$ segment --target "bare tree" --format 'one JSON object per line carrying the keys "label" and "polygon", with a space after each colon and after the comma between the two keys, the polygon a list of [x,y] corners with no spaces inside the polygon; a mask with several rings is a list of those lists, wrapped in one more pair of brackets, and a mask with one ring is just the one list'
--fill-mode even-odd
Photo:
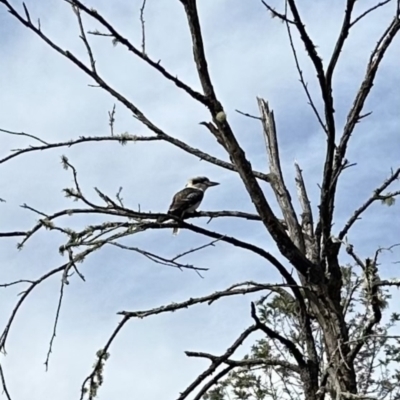
{"label": "bare tree", "polygon": [[[146,48],[145,0],[139,9],[143,40],[137,45],[126,37],[102,14],[78,0],[67,0],[76,16],[79,34],[87,53],[86,61],[53,40],[23,3],[21,11],[14,1],[0,0],[10,15],[54,50],[92,79],[94,83],[131,112],[151,133],[147,136],[114,133],[115,107],[109,114],[110,135],[84,137],[51,143],[31,134],[0,130],[4,133],[29,137],[35,144],[1,157],[0,165],[28,153],[38,153],[55,148],[66,148],[90,142],[116,141],[122,144],[133,142],[166,142],[197,158],[238,174],[254,207],[254,213],[226,210],[194,212],[184,220],[174,217],[167,223],[156,222],[163,213],[151,213],[129,208],[125,205],[119,191],[115,197],[96,187],[98,201],[89,199],[72,162],[65,155],[61,163],[72,175],[74,187],[64,189],[65,195],[81,205],[49,214],[27,205],[22,206],[39,216],[38,224],[29,228],[0,233],[1,238],[20,237],[19,249],[41,230],[58,231],[67,238],[60,249],[67,261],[34,280],[21,279],[14,282],[3,282],[0,286],[25,285],[0,337],[0,349],[4,352],[15,317],[34,289],[53,276],[59,275],[60,285],[57,312],[46,361],[47,367],[55,337],[65,287],[73,277],[84,278],[79,265],[93,252],[112,246],[138,253],[159,264],[181,269],[188,268],[200,273],[204,269],[183,262],[185,256],[222,242],[253,253],[277,270],[284,283],[241,282],[218,292],[146,310],[119,312],[122,319],[98,354],[92,371],[82,382],[81,398],[95,399],[103,380],[103,371],[113,343],[124,326],[131,320],[187,308],[200,303],[211,304],[221,298],[260,292],[262,298],[249,309],[253,322],[221,355],[188,351],[186,356],[206,358],[211,365],[177,396],[178,400],[190,398],[226,399],[303,398],[308,400],[377,398],[400,399],[400,375],[396,366],[400,359],[399,338],[389,332],[400,318],[397,312],[384,320],[383,313],[388,307],[388,286],[400,286],[399,280],[380,279],[379,258],[384,249],[372,249],[367,257],[359,255],[348,239],[351,229],[372,204],[379,201],[391,206],[400,192],[391,188],[400,175],[400,165],[395,166],[385,181],[377,184],[370,195],[350,216],[345,226],[333,228],[338,183],[343,172],[352,165],[346,157],[349,144],[358,123],[369,114],[363,110],[382,62],[400,28],[399,4],[388,0],[375,3],[371,8],[355,13],[356,0],[347,0],[342,23],[331,57],[323,64],[319,50],[304,23],[296,0],[286,0],[278,11],[262,0],[264,7],[285,26],[297,70],[308,101],[326,139],[318,211],[313,213],[300,166],[295,164],[297,195],[302,212],[297,212],[282,171],[277,128],[272,110],[266,100],[257,97],[259,115],[242,114],[257,121],[264,135],[269,164],[269,172],[255,171],[239,143],[216,91],[208,66],[196,0],[179,0],[185,12],[192,42],[193,58],[202,90],[197,91],[148,55]],[[158,126],[135,104],[116,89],[99,74],[89,35],[100,36],[127,50],[208,110],[211,118],[201,124],[224,150],[230,161],[219,159],[175,137]],[[393,19],[384,26],[367,63],[365,73],[342,128],[336,119],[333,80],[347,38],[361,20],[373,17],[375,11],[384,6],[393,8]],[[169,258],[120,242],[125,238],[155,229],[170,229],[177,226],[208,238],[211,242]],[[258,221],[270,235],[282,257],[282,261],[263,248],[235,237],[201,227],[192,222],[199,218],[213,219],[226,217]],[[319,92],[317,102],[309,90],[301,68],[294,36],[298,34],[316,75]],[[90,214],[101,216],[104,222],[81,229],[66,228],[60,221],[64,216],[76,217]],[[241,359],[233,357],[235,352],[253,332],[263,333],[263,339],[257,341],[248,355]],[[274,202],[266,197],[260,184],[267,182],[275,195],[280,214],[274,211]],[[353,265],[341,265],[339,254],[342,249],[353,259]],[[86,31],[83,19],[97,23],[101,30]],[[2,385],[7,398],[11,399],[2,369],[0,369]]]}

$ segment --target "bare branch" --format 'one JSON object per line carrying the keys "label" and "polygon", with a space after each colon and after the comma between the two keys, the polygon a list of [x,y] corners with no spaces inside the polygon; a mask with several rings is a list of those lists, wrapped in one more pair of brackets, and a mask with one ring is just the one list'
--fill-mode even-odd
{"label": "bare branch", "polygon": [[154,61],[147,56],[146,53],[135,47],[129,40],[124,37],[101,15],[95,10],[87,7],[78,0],[70,0],[69,2],[97,21],[110,32],[115,41],[123,45],[131,52],[137,56],[163,75],[167,79],[173,82],[178,88],[182,89],[193,98],[203,104],[207,106],[207,99],[201,94],[196,91],[166,70],[165,68],[161,66],[159,60],[158,62]]}
{"label": "bare branch", "polygon": [[261,121],[262,121],[262,118],[261,118],[257,116],[252,115],[248,113],[246,113],[236,109],[235,111],[240,114],[244,116],[249,118],[254,119]]}
{"label": "bare branch", "polygon": [[83,382],[81,388],[81,393],[80,400],[82,400],[87,392],[87,385],[89,382],[89,394],[88,399],[93,400],[95,392],[92,390],[95,385],[95,378],[97,373],[103,362],[108,356],[108,352],[111,345],[115,339],[122,328],[129,319],[128,317],[123,317],[118,325],[111,335],[106,344],[101,350],[97,352],[97,360],[94,366],[92,372],[88,376]]}
{"label": "bare branch", "polygon": [[390,2],[392,0],[384,0],[371,7],[361,14],[351,22],[350,27],[350,28],[352,27],[361,20],[365,17],[370,13],[383,6]]}
{"label": "bare branch", "polygon": [[[398,319],[398,313],[393,313],[388,324],[383,322],[382,313],[389,297],[387,287],[400,287],[399,279],[380,280],[378,268],[379,248],[371,259],[363,259],[357,255],[346,236],[354,223],[373,202],[379,200],[389,205],[393,198],[400,195],[399,188],[388,187],[400,176],[400,167],[395,171],[349,219],[336,239],[332,233],[336,186],[343,171],[351,165],[345,157],[347,145],[356,124],[368,115],[362,110],[373,84],[379,65],[400,27],[400,21],[393,21],[379,40],[370,59],[362,84],[349,113],[340,142],[336,148],[335,112],[332,89],[339,58],[352,27],[362,19],[389,1],[381,1],[354,19],[352,15],[356,0],[348,0],[341,28],[326,70],[298,10],[299,1],[285,0],[285,14],[279,13],[262,0],[266,9],[286,24],[290,41],[301,83],[314,113],[327,136],[318,218],[316,227],[301,168],[295,163],[297,189],[302,215],[297,215],[282,172],[274,116],[266,101],[257,98],[262,118],[238,111],[243,116],[262,121],[271,173],[254,172],[248,157],[234,133],[211,77],[196,0],[180,0],[184,7],[192,41],[194,61],[202,88],[197,92],[146,55],[145,8],[148,0],[140,0],[141,43],[135,46],[115,29],[113,25],[95,10],[88,7],[79,0],[67,0],[77,15],[80,34],[88,55],[81,58],[61,47],[44,33],[25,5],[18,12],[11,4],[12,0],[0,0],[10,14],[52,48],[85,73],[96,87],[101,88],[126,107],[133,116],[150,131],[150,136],[137,136],[126,133],[114,135],[115,105],[108,113],[110,130],[105,137],[82,137],[57,143],[48,142],[30,134],[0,130],[4,134],[24,136],[35,145],[12,151],[0,160],[0,164],[27,153],[99,142],[117,143],[164,141],[200,159],[238,173],[257,212],[253,213],[226,210],[194,212],[181,218],[164,213],[142,212],[141,206],[129,205],[129,198],[122,199],[121,192],[109,194],[99,186],[91,196],[82,184],[76,168],[64,155],[61,164],[72,172],[73,184],[64,189],[65,196],[79,203],[79,207],[61,210],[52,214],[26,204],[20,207],[36,214],[36,221],[25,231],[1,232],[0,237],[22,237],[19,249],[42,228],[65,235],[59,253],[68,258],[67,262],[34,280],[22,279],[0,284],[4,288],[21,284],[24,290],[11,312],[0,339],[0,350],[5,350],[5,344],[16,315],[29,294],[46,279],[59,273],[61,285],[54,322],[45,363],[47,369],[56,336],[65,287],[70,277],[85,280],[77,265],[94,251],[110,246],[136,253],[162,266],[191,269],[198,273],[206,269],[185,263],[183,258],[221,242],[257,254],[268,269],[271,263],[282,276],[283,283],[271,284],[248,280],[207,295],[140,311],[120,311],[121,320],[107,339],[105,346],[96,353],[96,361],[81,387],[81,399],[93,400],[103,382],[103,371],[112,344],[129,319],[139,319],[184,309],[200,304],[211,306],[213,302],[233,296],[258,296],[260,308],[259,315],[254,302],[250,310],[254,325],[245,330],[221,357],[210,353],[187,351],[186,356],[205,358],[211,363],[179,396],[178,400],[199,400],[216,385],[216,393],[229,398],[229,393],[219,392],[227,386],[235,390],[235,380],[243,376],[257,379],[257,384],[246,389],[251,397],[259,398],[258,384],[264,396],[275,400],[304,397],[310,400],[323,400],[327,397],[357,399],[373,393],[385,400],[389,393],[384,392],[385,372],[369,387],[365,388],[378,367],[376,357],[386,344],[392,345],[387,334]],[[152,121],[130,99],[113,87],[99,75],[92,50],[86,36],[83,17],[100,26],[92,35],[109,37],[114,44],[120,44],[210,111],[210,115],[201,122],[226,152],[225,162],[170,135]],[[227,234],[197,226],[195,218],[213,219],[227,217],[261,221],[281,254],[294,268],[266,250],[270,250],[268,243],[256,245]],[[171,255],[156,254],[136,246],[134,235],[152,229],[168,229],[172,227],[184,229],[211,239]],[[294,24],[316,72],[325,116],[317,109],[301,70],[291,31]],[[231,359],[232,355],[250,334],[261,330],[265,335],[243,359]],[[362,271],[340,266],[338,255],[341,244]],[[257,179],[270,183],[278,202],[279,208],[274,208]],[[81,223],[90,216],[96,222],[92,225],[81,228]],[[70,229],[64,217],[72,215],[73,225]],[[8,400],[8,396],[0,364],[0,377]],[[366,306],[364,312],[359,312],[358,305]],[[389,377],[387,382],[394,382],[395,378]]]}
{"label": "bare branch", "polygon": [[378,69],[383,58],[390,45],[400,29],[400,19],[396,16],[379,40],[370,57],[364,78],[357,93],[352,107],[347,117],[347,119],[340,142],[337,149],[334,169],[338,170],[342,163],[345,156],[348,142],[360,117],[362,111],[366,100],[372,88]]}
{"label": "bare branch", "polygon": [[258,104],[262,118],[263,131],[269,162],[270,170],[272,173],[274,178],[271,182],[271,186],[274,192],[279,205],[284,217],[286,223],[288,227],[289,235],[293,242],[300,250],[304,252],[304,240],[297,218],[297,216],[293,207],[290,194],[285,184],[281,168],[279,150],[276,129],[274,115],[267,102],[261,98],[257,98]]}
{"label": "bare branch", "polygon": [[296,67],[299,75],[300,81],[305,93],[308,100],[308,103],[311,107],[320,125],[327,135],[327,128],[322,119],[313,100],[307,84],[304,79],[303,72],[301,68],[296,49],[294,45],[293,39],[290,26],[286,24],[288,35],[290,45],[295,62]]}
{"label": "bare branch", "polygon": [[82,40],[86,48],[89,58],[92,70],[95,74],[97,74],[96,67],[96,61],[95,61],[91,47],[87,39],[83,25],[81,14],[79,8],[73,5],[72,8],[77,17],[78,22],[80,31],[80,37]]}
{"label": "bare branch", "polygon": [[[21,306],[29,295],[33,290],[33,289],[46,280],[57,273],[62,272],[70,268],[71,264],[76,262],[76,261],[85,259],[91,253],[98,249],[98,247],[94,246],[93,247],[80,252],[74,256],[72,261],[70,260],[62,265],[47,272],[36,280],[32,281],[28,288],[23,292],[22,291],[21,296],[16,304],[13,309],[5,327],[0,337],[0,351],[6,353],[5,346],[8,335],[13,322],[18,311]],[[59,313],[59,308],[61,304],[61,296],[58,304],[57,313]],[[55,327],[53,332],[55,334]]]}
{"label": "bare branch", "polygon": [[0,283],[0,287],[4,287],[4,288],[16,285],[22,283],[29,283],[31,284],[35,281],[29,280],[21,279],[19,280],[7,283],[1,284]]}
{"label": "bare branch", "polygon": [[109,121],[110,131],[111,136],[114,136],[114,125],[115,121],[116,105],[114,104],[112,109],[111,112],[108,112],[109,117]]}
{"label": "bare branch", "polygon": [[[228,358],[223,363],[235,367],[251,367],[259,365],[270,366],[278,366],[289,369],[295,372],[300,372],[299,367],[284,360],[274,359],[267,359],[259,358],[261,359],[252,358],[248,358],[241,360],[232,360]],[[185,354],[189,357],[205,358],[214,361],[218,361],[219,356],[215,356],[211,354],[202,352],[198,352],[186,351]]]}
{"label": "bare branch", "polygon": [[194,400],[201,400],[204,395],[212,386],[216,384],[226,375],[232,370],[234,369],[234,366],[228,365],[227,367],[221,370],[221,371],[214,375],[215,376],[211,379],[201,388],[193,399]]}
{"label": "bare branch", "polygon": [[[283,265],[273,256],[268,252],[252,244],[224,235],[181,221],[179,226],[218,240],[229,243],[235,246],[243,248],[256,253],[267,260],[275,266],[288,283],[294,286],[296,285],[295,281]],[[135,217],[135,215],[142,216],[141,213],[136,213],[120,207],[114,202],[102,195],[111,205],[107,205],[107,207],[103,207],[96,205],[87,199],[83,194],[80,188],[77,177],[77,172],[75,168],[64,155],[62,161],[65,168],[71,168],[73,173],[75,187],[74,191],[67,190],[68,194],[71,196],[81,200],[90,207],[99,210],[109,211],[110,206],[123,211],[125,216]],[[165,228],[168,226],[165,222],[163,224],[145,221],[136,226],[134,231],[129,230],[117,237],[120,237],[148,229],[156,229]],[[46,223],[49,221],[49,217],[44,214],[45,218],[37,226],[33,228],[21,243],[20,247],[31,237],[33,233]],[[107,243],[107,241],[101,241],[95,246],[100,247]],[[299,292],[297,292],[296,296],[301,302],[302,298]],[[171,215],[170,217],[175,220],[180,218]],[[63,231],[62,229],[58,228],[59,230]]]}
{"label": "bare branch", "polygon": [[18,231],[14,231],[10,232],[0,232],[0,237],[23,237],[27,236],[27,234],[26,232]]}
{"label": "bare branch", "polygon": [[317,52],[316,47],[312,41],[306,30],[297,8],[295,0],[287,0],[289,6],[294,18],[295,25],[306,48],[306,50],[314,66],[317,76],[322,96],[325,106],[326,129],[330,137],[334,135],[335,130],[335,126],[333,114],[334,112],[332,98],[326,85],[325,79],[325,75],[321,58]]}
{"label": "bare branch", "polygon": [[363,270],[365,270],[365,263],[355,254],[353,245],[349,244],[346,247],[346,251]]}
{"label": "bare branch", "polygon": [[[208,268],[196,267],[192,265],[179,263],[175,261],[178,257],[185,255],[183,254],[175,257],[171,259],[168,259],[136,247],[128,246],[112,241],[106,240],[106,244],[107,244],[126,250],[133,251],[142,255],[154,262],[166,266],[173,267],[181,269],[191,269],[197,271],[208,271]],[[192,253],[203,248],[209,246],[207,245],[185,252],[188,254]]]}
{"label": "bare branch", "polygon": [[384,280],[377,283],[377,286],[382,287],[387,287],[394,286],[398,288],[400,288],[400,279],[394,279],[390,280]]}
{"label": "bare branch", "polygon": [[[268,290],[275,287],[274,285],[269,285],[254,283],[245,288],[235,289],[230,288],[226,290],[216,292],[210,295],[202,297],[196,298],[192,298],[186,301],[178,303],[172,303],[168,305],[142,311],[122,311],[117,314],[119,314],[131,318],[142,318],[167,312],[173,312],[179,310],[184,309],[196,304],[208,303],[213,302],[221,298],[226,297],[246,294],[248,293],[252,293],[264,290]],[[245,285],[243,283],[238,285]]]}
{"label": "bare branch", "polygon": [[[192,147],[181,141],[168,135],[163,132],[161,136],[139,136],[123,133],[119,135],[103,136],[89,136],[91,137],[80,136],[79,139],[73,139],[69,141],[56,143],[47,143],[43,146],[32,146],[18,150],[14,153],[1,159],[0,160],[0,164],[5,162],[22,154],[34,151],[39,151],[48,150],[53,148],[68,147],[79,144],[92,142],[113,141],[123,144],[130,142],[136,143],[142,141],[158,141],[162,140],[174,145],[191,154],[203,160],[231,171],[237,171],[237,167],[228,162],[221,160],[193,147]],[[269,175],[258,171],[253,171],[254,176],[269,183]],[[10,131],[0,130],[9,133],[15,133]],[[32,135],[26,134],[27,137]],[[42,141],[41,139],[37,138],[38,140]]]}
{"label": "bare branch", "polygon": [[[201,159],[230,170],[237,171],[236,166],[227,162],[218,159],[188,145],[184,142],[180,140],[168,135],[150,121],[146,117],[137,107],[109,85],[96,73],[87,68],[78,58],[69,51],[65,51],[58,46],[45,35],[41,31],[28,21],[23,18],[10,4],[7,0],[1,0],[8,8],[9,12],[25,26],[31,30],[36,34],[52,48],[75,64],[79,68],[97,82],[99,86],[105,90],[131,111],[143,124],[157,135],[158,139],[166,141],[189,153],[197,156]],[[98,20],[102,18],[94,11],[88,9],[77,0],[71,0],[71,2],[90,15],[96,15]],[[268,174],[253,172],[255,176],[266,181],[269,180]],[[10,156],[0,161],[0,163],[13,157]]]}
{"label": "bare branch", "polygon": [[279,342],[283,344],[292,355],[295,359],[300,369],[305,368],[306,364],[302,354],[294,343],[288,339],[282,336],[261,322],[256,313],[256,309],[254,304],[252,301],[251,306],[251,315],[253,319],[254,319],[256,323],[256,327],[264,332],[272,339],[278,340]]}
{"label": "bare branch", "polygon": [[295,22],[287,18],[286,12],[285,14],[283,14],[278,12],[267,3],[263,0],[261,0],[261,1],[271,14],[273,18],[278,18],[282,21],[289,24],[295,24]]}
{"label": "bare branch", "polygon": [[66,263],[57,268],[53,269],[42,276],[38,279],[32,282],[30,286],[25,290],[12,311],[5,328],[2,333],[0,337],[0,351],[6,352],[5,347],[6,342],[11,326],[16,315],[20,307],[31,292],[37,286],[42,282],[51,276],[59,272],[64,270],[69,263]]}
{"label": "bare branch", "polygon": [[[297,269],[302,270],[305,274],[307,269],[314,269],[312,265],[292,242],[274,215],[263,193],[256,180],[250,164],[246,158],[244,153],[237,142],[228,124],[223,120],[218,122],[217,115],[223,111],[222,107],[218,101],[214,98],[212,106],[212,113],[219,128],[223,128],[224,132],[224,140],[226,143],[228,152],[235,156],[232,160],[236,167],[262,219],[264,224],[276,241],[282,253]],[[71,52],[63,50],[53,42],[38,29],[27,21],[11,6],[7,0],[0,0],[6,5],[13,16],[43,39],[46,43],[58,52],[71,61],[96,81],[99,85],[122,103],[146,126],[164,140],[173,141],[175,145],[187,151],[192,148],[179,140],[168,136],[160,129],[147,119],[143,113],[134,105],[118,92],[112,88],[97,74],[90,70],[75,56]],[[187,4],[186,9],[192,13],[189,18],[192,22],[193,32],[198,32],[198,18],[196,9],[193,12],[194,1],[190,0]],[[94,14],[99,21],[99,15],[94,10],[89,10],[77,0],[72,0],[72,3],[90,15]],[[320,274],[316,273],[312,275],[314,279],[321,279]],[[198,47],[201,43],[201,39],[197,38],[196,44]],[[200,65],[205,65],[203,60]]]}
{"label": "bare branch", "polygon": [[146,0],[143,0],[142,5],[140,9],[140,18],[142,34],[142,54],[145,55],[146,55],[145,47],[146,43],[145,32],[145,26],[144,13],[146,4]]}
{"label": "bare branch", "polygon": [[322,97],[324,103],[325,115],[325,123],[327,135],[327,146],[323,174],[323,179],[321,191],[320,210],[320,217],[318,229],[316,229],[316,240],[320,244],[320,236],[322,232],[324,238],[324,242],[329,238],[333,211],[331,191],[331,185],[333,170],[335,143],[335,124],[333,102],[331,87],[327,83],[323,66],[322,61],[313,42],[309,36],[306,30],[297,8],[295,0],[287,0],[302,41],[313,64],[316,72]]}
{"label": "bare branch", "polygon": [[40,142],[45,145],[48,145],[48,143],[36,136],[23,132],[16,132],[3,129],[0,129],[0,132],[3,132],[12,135],[30,137],[28,138],[32,138]]}
{"label": "bare branch", "polygon": [[46,371],[48,371],[50,356],[52,352],[53,343],[55,339],[56,335],[57,327],[63,298],[64,290],[65,283],[66,283],[64,279],[61,279],[61,285],[60,290],[59,299],[56,312],[52,335],[50,340],[49,345],[48,351],[46,356],[45,365]]}
{"label": "bare branch", "polygon": [[326,72],[326,83],[331,91],[332,89],[332,81],[333,73],[344,45],[346,39],[347,39],[351,25],[351,18],[354,7],[356,0],[346,0],[346,8],[342,25],[340,32],[339,37],[336,42],[334,50]]}
{"label": "bare branch", "polygon": [[372,196],[362,205],[356,210],[347,222],[344,227],[339,234],[338,237],[341,241],[346,235],[352,226],[369,207],[374,201],[381,199],[381,194],[384,190],[388,188],[391,183],[400,178],[400,168],[399,168],[392,173],[389,178],[384,181],[383,184],[374,190]]}
{"label": "bare branch", "polygon": [[0,379],[2,384],[3,392],[8,400],[12,400],[6,384],[6,382],[3,369],[1,363],[0,365]]}
{"label": "bare branch", "polygon": [[[63,147],[70,147],[78,144],[85,143],[93,142],[112,141],[119,142],[120,144],[124,144],[128,142],[153,141],[157,141],[162,140],[155,136],[138,136],[125,133],[125,134],[106,136],[91,136],[89,137],[81,136],[77,139],[72,139],[68,141],[55,143],[48,143],[43,141],[39,138],[35,138],[39,140],[46,145],[40,146],[30,146],[26,148],[22,149],[18,149],[12,154],[4,158],[0,159],[0,164],[5,162],[22,154],[27,153],[34,151],[40,151]],[[24,134],[26,136],[32,137],[32,135]]]}
{"label": "bare branch", "polygon": [[204,48],[199,19],[196,4],[196,0],[180,0],[183,5],[184,6],[192,38],[193,48],[193,54],[203,92],[205,96],[208,100],[208,104],[216,101],[216,97],[209,73]]}
{"label": "bare branch", "polygon": [[215,239],[217,240],[212,240],[212,241],[204,245],[200,246],[197,247],[181,253],[176,256],[171,260],[174,261],[180,258],[198,251],[211,246],[212,247],[214,247],[215,243],[219,242],[219,239]]}
{"label": "bare branch", "polygon": [[212,361],[211,365],[192,382],[180,395],[177,400],[183,400],[197,387],[208,377],[212,375],[220,365],[222,365],[237,349],[251,333],[255,332],[258,328],[254,325],[252,325],[243,332],[236,341],[231,345],[223,355]]}

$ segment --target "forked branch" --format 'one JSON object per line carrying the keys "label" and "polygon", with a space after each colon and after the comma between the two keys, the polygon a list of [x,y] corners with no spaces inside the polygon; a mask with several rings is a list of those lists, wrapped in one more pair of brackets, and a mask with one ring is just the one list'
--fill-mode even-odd
{"label": "forked branch", "polygon": [[293,205],[292,204],[291,197],[284,180],[281,167],[277,135],[275,121],[273,112],[266,101],[260,98],[257,98],[259,108],[262,119],[263,131],[269,161],[270,171],[272,173],[271,186],[274,192],[279,205],[284,217],[286,223],[288,227],[289,235],[296,246],[304,252],[305,251],[304,240]]}

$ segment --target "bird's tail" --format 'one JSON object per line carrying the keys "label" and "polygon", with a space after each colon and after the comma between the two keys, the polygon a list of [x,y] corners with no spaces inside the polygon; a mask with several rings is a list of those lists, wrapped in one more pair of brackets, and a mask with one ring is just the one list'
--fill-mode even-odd
{"label": "bird's tail", "polygon": [[168,216],[161,216],[157,218],[157,222],[160,223],[164,222],[169,219]]}
{"label": "bird's tail", "polygon": [[[170,219],[172,219],[167,216],[161,216],[157,218],[157,222],[160,223],[162,223]],[[173,228],[173,233],[172,231],[173,236],[179,235],[178,234],[179,232],[179,228],[177,227],[175,228]]]}

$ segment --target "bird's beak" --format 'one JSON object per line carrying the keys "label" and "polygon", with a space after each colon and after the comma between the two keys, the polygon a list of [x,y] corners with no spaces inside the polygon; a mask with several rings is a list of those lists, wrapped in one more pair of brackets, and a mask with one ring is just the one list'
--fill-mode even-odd
{"label": "bird's beak", "polygon": [[208,182],[208,186],[210,187],[219,185],[221,183],[215,182]]}

